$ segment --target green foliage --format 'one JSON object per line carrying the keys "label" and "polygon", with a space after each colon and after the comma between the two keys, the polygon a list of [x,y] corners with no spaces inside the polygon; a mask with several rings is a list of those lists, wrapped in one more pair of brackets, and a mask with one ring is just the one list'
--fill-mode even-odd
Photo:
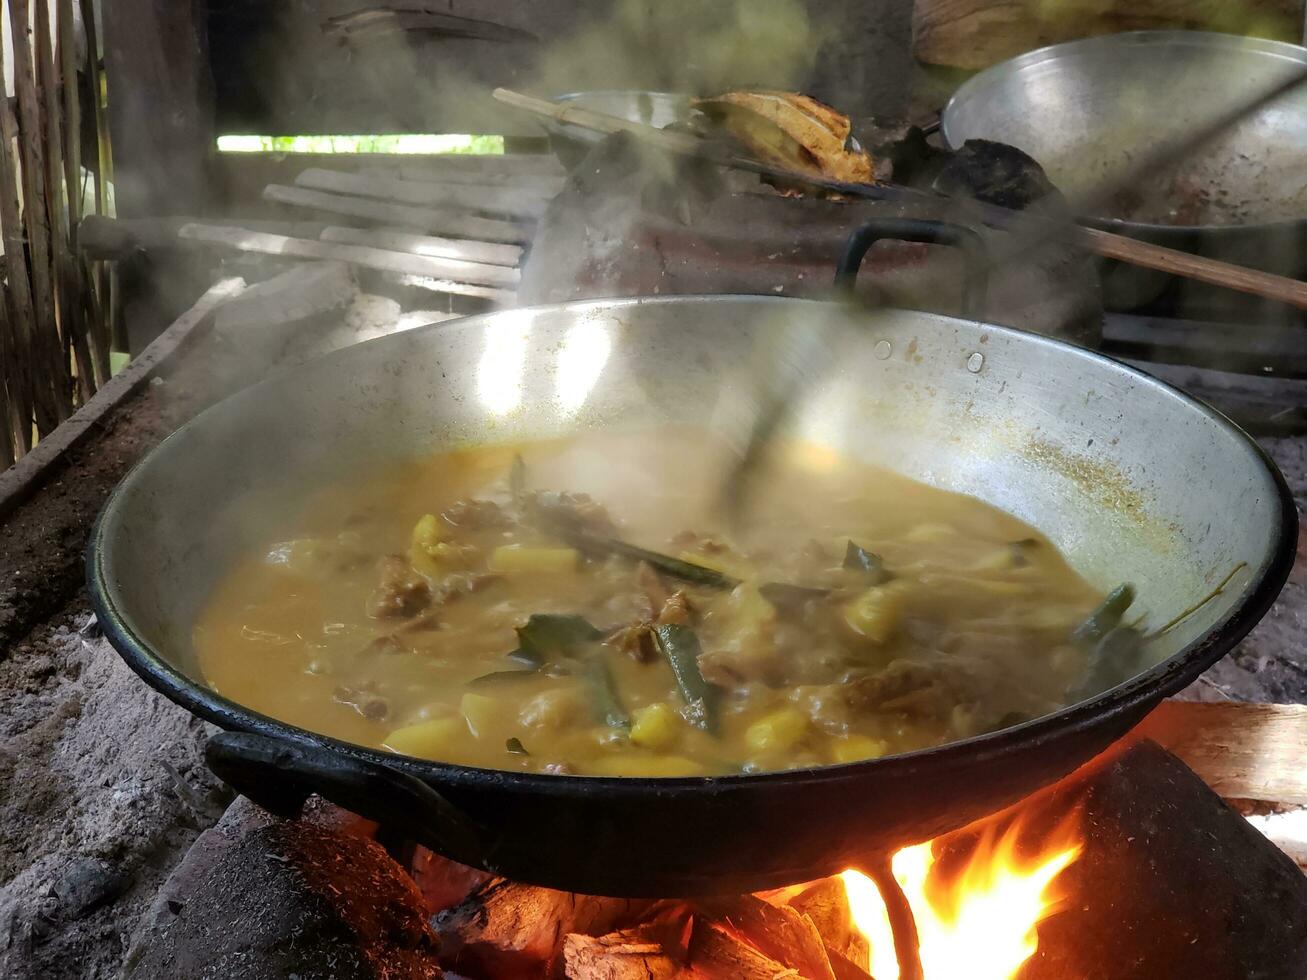
{"label": "green foliage", "polygon": [[498,155],[504,153],[504,141],[502,136],[466,134],[314,135],[278,136],[233,134],[218,137],[219,152],[343,154],[453,154]]}

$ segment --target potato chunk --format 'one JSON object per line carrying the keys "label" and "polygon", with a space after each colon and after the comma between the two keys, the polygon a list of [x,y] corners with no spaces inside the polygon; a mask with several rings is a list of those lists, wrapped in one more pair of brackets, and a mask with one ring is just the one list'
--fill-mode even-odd
{"label": "potato chunk", "polygon": [[876,645],[883,645],[892,638],[900,622],[910,587],[901,580],[892,580],[884,584],[871,587],[860,594],[843,607],[842,616],[844,623],[855,637]]}
{"label": "potato chunk", "polygon": [[631,743],[654,750],[663,750],[671,747],[679,738],[683,724],[682,720],[678,714],[664,702],[657,702],[637,710],[634,714],[630,735]]}
{"label": "potato chunk", "polygon": [[442,759],[450,756],[455,746],[466,733],[467,729],[462,718],[446,716],[396,729],[385,738],[383,747],[395,752],[426,759]]}
{"label": "potato chunk", "polygon": [[786,707],[770,714],[749,726],[746,732],[746,741],[750,749],[757,753],[783,752],[793,747],[807,732],[809,720],[804,713],[793,707]]}
{"label": "potato chunk", "polygon": [[569,548],[542,548],[517,545],[507,545],[496,548],[490,555],[488,566],[489,572],[506,575],[525,574],[550,575],[572,572],[577,569],[580,557],[576,550]]}

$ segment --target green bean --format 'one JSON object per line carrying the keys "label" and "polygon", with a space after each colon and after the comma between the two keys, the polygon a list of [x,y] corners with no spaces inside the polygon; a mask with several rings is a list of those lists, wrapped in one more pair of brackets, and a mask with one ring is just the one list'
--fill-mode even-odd
{"label": "green bean", "polygon": [[777,607],[788,608],[799,607],[810,600],[827,598],[831,593],[830,589],[796,585],[779,582],[769,582],[761,585],[759,591],[763,598]]}
{"label": "green bean", "polygon": [[591,704],[597,719],[608,726],[629,731],[631,724],[630,718],[622,704],[617,690],[614,676],[606,658],[601,655],[591,659],[586,670],[586,678],[589,689]]}
{"label": "green bean", "polygon": [[526,467],[521,454],[515,454],[509,473],[509,487],[511,496],[514,502],[521,505],[524,499],[526,488]]}
{"label": "green bean", "polygon": [[866,574],[871,585],[882,584],[891,577],[885,568],[883,560],[880,556],[859,546],[850,538],[847,544],[843,567],[848,570],[860,571]]}
{"label": "green bean", "polygon": [[469,681],[469,685],[484,686],[542,676],[540,669],[517,669],[497,671],[478,676]]}
{"label": "green bean", "polygon": [[700,645],[694,630],[682,625],[668,624],[654,627],[655,640],[660,651],[671,667],[681,693],[689,709],[687,719],[693,726],[712,734],[718,731],[718,701],[720,690],[705,679],[699,667]]}
{"label": "green bean", "polygon": [[1108,631],[1096,644],[1091,654],[1084,679],[1077,689],[1072,692],[1072,704],[1110,689],[1136,675],[1143,667],[1143,654],[1147,640],[1141,632],[1131,627],[1119,626]]}
{"label": "green bean", "polygon": [[1129,584],[1122,584],[1108,594],[1101,604],[1071,634],[1072,642],[1083,649],[1093,649],[1110,632],[1119,625],[1126,612],[1134,601],[1135,595],[1134,588]]}
{"label": "green bean", "polygon": [[567,531],[565,535],[578,549],[591,553],[614,554],[637,562],[645,561],[657,570],[673,578],[694,584],[729,590],[740,584],[740,580],[728,576],[714,570],[647,549],[613,538],[593,536],[579,531]]}

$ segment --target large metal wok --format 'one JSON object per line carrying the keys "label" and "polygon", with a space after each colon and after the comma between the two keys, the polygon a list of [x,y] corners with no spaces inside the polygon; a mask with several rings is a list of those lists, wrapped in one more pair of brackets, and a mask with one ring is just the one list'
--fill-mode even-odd
{"label": "large metal wok", "polygon": [[[1093,756],[1230,649],[1266,611],[1288,575],[1296,537],[1296,514],[1280,474],[1252,441],[1227,420],[1166,385],[1089,351],[1007,328],[911,311],[875,314],[813,301],[725,296],[592,302],[499,312],[395,335],[336,353],[255,385],[205,413],[166,440],[116,489],[95,530],[88,557],[90,592],[110,642],[149,684],[227,732],[211,744],[210,762],[220,774],[261,803],[291,813],[312,790],[393,826],[454,859],[530,882],[600,894],[647,896],[750,890],[831,874],[894,847],[929,838],[1014,802]],[[841,338],[837,365],[796,412],[795,433],[937,486],[973,494],[1039,527],[1100,587],[1135,582],[1154,626],[1190,607],[1239,566],[1227,589],[1154,644],[1157,666],[1092,700],[1001,732],[899,757],[807,770],[707,778],[584,778],[482,770],[403,757],[337,742],[254,713],[206,688],[192,657],[191,625],[209,590],[233,558],[280,534],[310,491],[384,461],[459,444],[549,436],[579,427],[692,423],[740,433],[757,380],[759,343],[806,337],[823,328]],[[579,390],[559,358],[568,336],[610,351],[591,389]]]}
{"label": "large metal wok", "polygon": [[[994,66],[976,75],[957,90],[942,113],[942,130],[950,147],[974,138],[993,139],[1019,147],[1040,162],[1056,185],[1075,199],[1090,193],[1146,155],[1149,149],[1185,137],[1304,69],[1307,49],[1282,42],[1195,31],[1145,31],[1102,36],[1045,47]],[[1307,172],[1303,168],[1302,143],[1307,130],[1307,89],[1300,88],[1253,113],[1185,161],[1122,195],[1107,211],[1083,216],[1091,225],[1151,242],[1297,278],[1307,274]],[[1124,310],[1152,299],[1169,281],[1164,275],[1113,264],[1103,280],[1109,306]],[[1223,290],[1186,283],[1181,303],[1195,315],[1240,301]]]}

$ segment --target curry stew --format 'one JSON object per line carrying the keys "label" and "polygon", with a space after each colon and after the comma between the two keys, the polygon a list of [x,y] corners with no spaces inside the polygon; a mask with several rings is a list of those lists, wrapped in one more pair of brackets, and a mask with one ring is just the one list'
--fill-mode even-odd
{"label": "curry stew", "polygon": [[462,450],[412,462],[320,494],[293,535],[226,572],[193,628],[198,661],[208,684],[236,702],[298,726],[356,743],[435,760],[490,768],[623,776],[722,774],[852,762],[944,743],[1045,714],[1078,697],[1093,669],[1094,616],[1120,618],[1131,596],[1118,593],[1105,604],[1038,532],[990,506],[798,443],[779,449],[751,504],[746,530],[731,529],[713,507],[726,456],[720,444],[694,431],[663,429],[638,434],[586,433],[562,441]]}

